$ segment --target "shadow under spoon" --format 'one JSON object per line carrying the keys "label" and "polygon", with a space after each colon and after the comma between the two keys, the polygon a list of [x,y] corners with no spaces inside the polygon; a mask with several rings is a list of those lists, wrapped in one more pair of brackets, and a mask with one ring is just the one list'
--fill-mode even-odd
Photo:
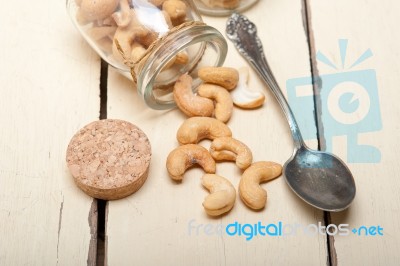
{"label": "shadow under spoon", "polygon": [[287,183],[292,190],[302,199],[309,204],[319,209],[327,211],[340,211],[348,208],[355,196],[356,188],[352,174],[344,162],[334,155],[326,152],[313,150],[307,147],[304,142],[299,128],[291,109],[283,94],[270,69],[264,55],[262,44],[257,35],[257,29],[255,25],[244,16],[234,12],[228,20],[226,29],[227,37],[232,41],[239,52],[250,64],[258,73],[272,91],[276,99],[280,105],[288,121],[293,139],[294,145],[294,150],[293,154],[284,165],[283,169],[283,173]]}

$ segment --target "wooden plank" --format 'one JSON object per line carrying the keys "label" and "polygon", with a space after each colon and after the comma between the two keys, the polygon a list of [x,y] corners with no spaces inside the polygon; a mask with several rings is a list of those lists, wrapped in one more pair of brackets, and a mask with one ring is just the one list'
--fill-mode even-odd
{"label": "wooden plank", "polygon": [[[400,44],[400,34],[395,30],[399,24],[398,13],[400,3],[395,1],[328,1],[310,0],[312,30],[315,40],[315,51],[323,53],[334,65],[339,66],[336,70],[318,60],[316,66],[320,75],[325,75],[325,81],[329,78],[335,82],[342,81],[343,85],[328,86],[328,82],[322,82],[322,90],[332,90],[337,87],[342,86],[342,93],[354,90],[354,88],[361,87],[361,91],[353,92],[359,100],[359,106],[349,112],[360,116],[348,125],[347,131],[341,134],[326,130],[331,124],[324,124],[325,132],[324,136],[328,141],[332,140],[333,151],[348,162],[355,178],[357,187],[357,193],[354,203],[347,211],[331,214],[333,224],[349,224],[350,229],[358,229],[362,226],[382,226],[384,235],[365,236],[365,231],[361,228],[361,235],[350,233],[350,236],[334,236],[335,253],[332,259],[340,265],[397,265],[400,258],[398,248],[400,241],[400,219],[399,215],[400,203],[398,193],[400,189],[399,175],[400,165],[397,160],[400,149],[398,118],[400,114],[398,84],[400,83],[399,68],[400,55],[396,52]],[[369,48],[373,56],[351,68],[352,64]],[[347,52],[345,57],[341,55],[338,45],[338,39],[342,39],[343,48],[347,38]],[[362,150],[356,143],[375,147],[380,153],[381,158],[374,157],[376,153],[371,148]],[[330,115],[337,118],[344,107],[336,106]],[[365,117],[361,107],[369,99],[369,112]],[[343,84],[353,79],[355,83],[345,88]],[[343,128],[343,123],[339,122],[336,128]],[[381,115],[372,116],[379,110]],[[344,68],[342,68],[342,58],[344,58]],[[352,136],[358,142],[351,140]]]}
{"label": "wooden plank", "polygon": [[[152,145],[153,155],[149,177],[144,186],[134,195],[118,201],[109,202],[107,222],[107,256],[109,265],[279,265],[297,264],[318,265],[325,264],[327,260],[326,239],[324,235],[310,237],[300,233],[292,237],[257,237],[248,242],[242,237],[219,236],[214,234],[210,236],[203,231],[207,224],[214,229],[221,223],[225,225],[236,221],[240,223],[266,223],[313,224],[323,221],[322,212],[308,206],[298,199],[289,189],[282,178],[265,185],[269,195],[267,207],[261,212],[251,212],[238,198],[234,208],[228,215],[214,220],[206,216],[200,202],[208,194],[198,181],[203,172],[196,168],[188,171],[182,184],[177,185],[170,180],[165,168],[165,161],[169,152],[178,145],[175,137],[176,131],[185,118],[178,110],[164,111],[156,111],[148,109],[137,95],[132,83],[110,68],[108,82],[108,118],[116,118],[128,120],[142,128],[147,133]],[[310,75],[310,70],[306,35],[302,23],[302,9],[300,1],[271,1],[261,1],[252,9],[245,13],[259,26],[259,34],[263,41],[270,64],[280,85],[284,88],[287,80],[294,77]],[[229,124],[235,137],[244,141],[252,148],[255,160],[272,160],[283,164],[292,154],[292,144],[288,127],[281,111],[270,92],[266,91],[260,79],[251,71],[250,86],[265,92],[267,96],[267,103],[263,108],[252,111],[234,110],[234,114]],[[240,173],[231,162],[218,164],[218,173],[229,178],[237,188]],[[229,43],[229,54],[225,65],[237,67],[247,65]],[[217,18],[203,17],[206,22],[224,32],[226,18]],[[294,256],[289,255],[291,251],[296,251]],[[315,142],[311,145],[316,148]]]}
{"label": "wooden plank", "polygon": [[[2,124],[0,128],[0,218],[1,222],[0,231],[0,265],[83,265],[87,263],[93,265],[96,248],[96,203],[76,187],[65,164],[65,153],[69,140],[77,130],[90,121],[98,119],[99,105],[99,85],[100,63],[98,56],[94,53],[80,36],[67,15],[64,1],[41,1],[31,4],[15,1],[3,6],[0,11],[1,22],[2,48],[0,52],[0,85],[1,95],[0,120]],[[88,250],[91,242],[92,249]]]}

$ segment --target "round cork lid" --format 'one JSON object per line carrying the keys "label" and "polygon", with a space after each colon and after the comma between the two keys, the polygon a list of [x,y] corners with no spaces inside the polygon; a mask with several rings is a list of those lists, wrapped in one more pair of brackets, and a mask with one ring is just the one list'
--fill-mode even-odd
{"label": "round cork lid", "polygon": [[87,194],[95,198],[107,200],[113,200],[122,198],[132,194],[140,188],[146,180],[149,168],[151,156],[151,148],[150,143],[145,133],[136,126],[126,121],[111,119],[106,119],[93,122],[80,129],[73,137],[68,145],[66,157],[67,164],[77,186]]}

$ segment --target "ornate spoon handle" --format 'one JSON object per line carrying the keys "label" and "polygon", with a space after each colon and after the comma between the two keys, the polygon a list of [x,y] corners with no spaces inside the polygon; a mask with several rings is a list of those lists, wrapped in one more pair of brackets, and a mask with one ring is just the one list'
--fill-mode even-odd
{"label": "ornate spoon handle", "polygon": [[227,37],[231,40],[241,55],[251,64],[261,77],[267,84],[274,94],[282,109],[288,121],[296,149],[305,145],[304,143],[297,123],[289,105],[280,88],[265,58],[265,57],[261,41],[257,35],[257,29],[255,25],[244,16],[234,12],[228,20],[226,30]]}

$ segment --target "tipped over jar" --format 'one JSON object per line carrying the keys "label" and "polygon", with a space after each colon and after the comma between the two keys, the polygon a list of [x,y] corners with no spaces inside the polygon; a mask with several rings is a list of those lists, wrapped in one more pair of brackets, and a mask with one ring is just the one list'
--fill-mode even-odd
{"label": "tipped over jar", "polygon": [[196,71],[203,66],[221,66],[226,58],[227,46],[225,39],[219,31],[203,23],[201,17],[192,1],[174,0],[67,0],[67,9],[74,23],[84,38],[102,58],[124,75],[130,77],[136,83],[138,92],[148,106],[154,109],[167,109],[175,106],[172,95],[173,86],[178,77],[185,73],[189,73],[194,79],[193,90],[197,87],[200,82]]}

